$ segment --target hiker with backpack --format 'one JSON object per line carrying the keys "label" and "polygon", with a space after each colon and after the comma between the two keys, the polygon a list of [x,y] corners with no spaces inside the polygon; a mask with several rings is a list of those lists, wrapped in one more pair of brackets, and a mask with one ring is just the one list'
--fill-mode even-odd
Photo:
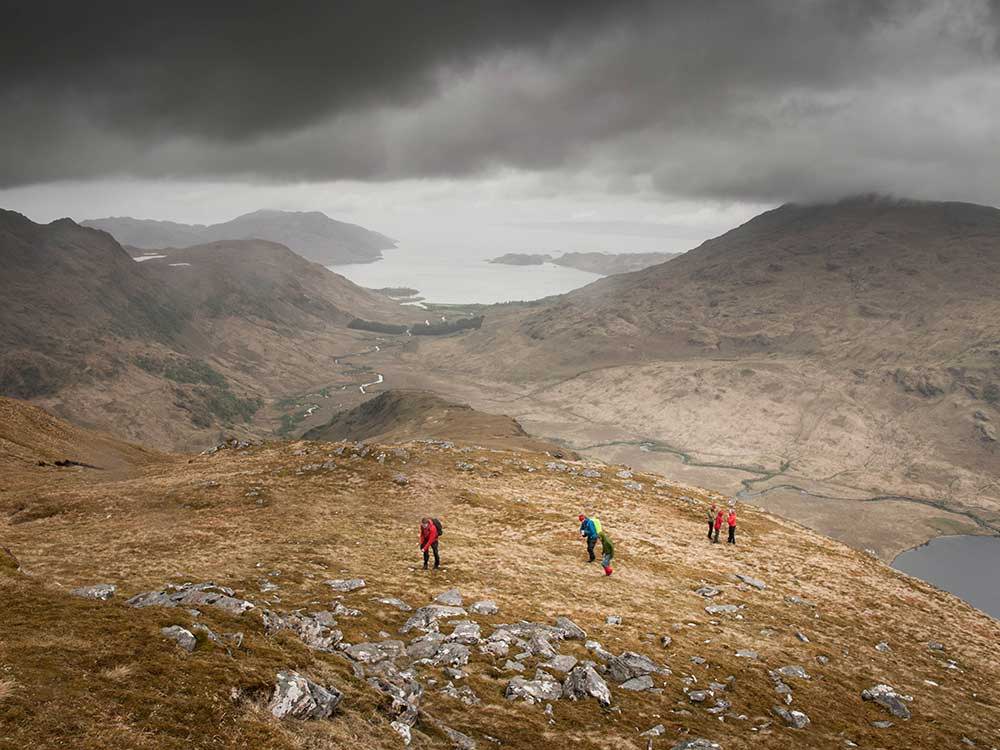
{"label": "hiker with backpack", "polygon": [[714,530],[713,543],[718,543],[720,530],[723,522],[724,512],[720,507],[717,512],[713,525]]}
{"label": "hiker with backpack", "polygon": [[614,545],[606,533],[603,529],[597,534],[602,544],[602,565],[606,576],[612,575],[613,571],[611,567],[611,563],[614,556]]}
{"label": "hiker with backpack", "polygon": [[588,562],[594,562],[596,558],[594,550],[602,528],[600,520],[595,517],[591,518],[582,514],[578,517],[581,522],[580,529],[580,534],[586,541],[588,554],[589,558]]}
{"label": "hiker with backpack", "polygon": [[707,512],[708,530],[708,540],[711,541],[713,536],[714,523],[717,510],[716,506],[713,502]]}
{"label": "hiker with backpack", "polygon": [[440,568],[439,545],[438,539],[443,533],[443,527],[438,519],[425,517],[421,520],[420,527],[420,539],[419,544],[423,554],[423,568],[425,571],[428,567],[430,552],[433,551],[434,561],[434,569]]}
{"label": "hiker with backpack", "polygon": [[735,535],[736,531],[736,512],[735,507],[730,507],[730,509],[727,517],[728,535],[727,543],[735,545],[736,543]]}

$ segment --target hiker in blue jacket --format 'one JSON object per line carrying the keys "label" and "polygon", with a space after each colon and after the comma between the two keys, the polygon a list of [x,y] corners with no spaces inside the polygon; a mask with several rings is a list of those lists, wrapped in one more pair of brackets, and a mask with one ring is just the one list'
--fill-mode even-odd
{"label": "hiker in blue jacket", "polygon": [[594,562],[596,558],[595,553],[595,547],[600,530],[600,521],[595,518],[592,519],[582,514],[578,517],[581,522],[580,529],[580,535],[586,539],[589,558],[588,562]]}

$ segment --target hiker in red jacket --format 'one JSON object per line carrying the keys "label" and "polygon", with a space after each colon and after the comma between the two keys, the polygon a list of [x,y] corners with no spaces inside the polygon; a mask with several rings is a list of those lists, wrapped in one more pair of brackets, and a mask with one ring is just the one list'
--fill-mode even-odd
{"label": "hiker in red jacket", "polygon": [[420,528],[419,544],[423,554],[423,570],[428,568],[430,551],[433,550],[434,560],[434,568],[437,569],[440,565],[438,542],[439,533],[436,524],[429,518],[426,517],[421,519]]}
{"label": "hiker in red jacket", "polygon": [[727,518],[728,532],[727,544],[736,544],[735,536],[736,530],[736,513],[735,508],[730,508]]}
{"label": "hiker in red jacket", "polygon": [[724,512],[722,509],[719,509],[715,518],[714,523],[714,530],[713,543],[718,543],[720,530],[723,522]]}

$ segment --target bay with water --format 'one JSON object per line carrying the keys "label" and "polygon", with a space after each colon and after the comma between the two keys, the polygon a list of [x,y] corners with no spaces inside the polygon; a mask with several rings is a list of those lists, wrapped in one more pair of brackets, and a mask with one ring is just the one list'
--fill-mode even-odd
{"label": "bay with water", "polygon": [[904,552],[895,558],[892,565],[897,569],[926,581],[958,596],[977,608],[1000,620],[1000,537],[960,535],[939,537],[924,545]]}
{"label": "bay with water", "polygon": [[459,304],[478,303],[488,304],[532,300],[567,292],[603,278],[599,275],[548,263],[536,266],[514,266],[489,263],[487,257],[471,252],[422,248],[418,251],[405,247],[383,251],[384,259],[373,263],[330,266],[331,270],[344,276],[355,283],[368,288],[407,287],[417,289],[426,302]]}

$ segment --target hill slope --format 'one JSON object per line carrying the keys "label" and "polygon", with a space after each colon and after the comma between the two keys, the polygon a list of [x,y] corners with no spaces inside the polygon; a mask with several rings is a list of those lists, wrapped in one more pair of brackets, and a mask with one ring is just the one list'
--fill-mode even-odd
{"label": "hill slope", "polygon": [[454,403],[426,391],[392,391],[384,392],[349,411],[338,414],[327,424],[311,429],[302,436],[308,440],[337,440],[393,442],[402,442],[420,439],[456,441],[489,447],[511,449],[522,448],[576,458],[573,453],[553,444],[531,438],[516,420],[509,417],[477,411],[466,405]]}
{"label": "hill slope", "polygon": [[[411,732],[413,747],[628,748],[647,747],[646,730],[663,725],[653,747],[678,748],[697,736],[715,741],[725,750],[748,748],[961,747],[963,736],[985,748],[997,742],[1000,625],[955,599],[848,548],[748,506],[741,506],[737,547],[707,543],[703,520],[710,494],[642,474],[619,479],[618,467],[552,462],[548,455],[410,444],[389,449],[302,442],[217,451],[205,456],[168,458],[123,481],[0,491],[0,534],[29,576],[17,573],[10,558],[0,559],[0,589],[6,605],[0,624],[4,668],[0,691],[3,739],[13,746],[50,747],[102,748],[402,746],[398,731]],[[274,718],[269,706],[278,672],[295,671],[344,695],[333,717],[303,721]],[[609,578],[588,563],[576,530],[578,512],[597,512],[616,543],[615,574]],[[609,690],[610,706],[562,694],[572,660],[588,661]],[[442,570],[420,571],[415,527],[422,514],[443,518]],[[462,610],[439,611],[437,623],[407,629],[414,610],[451,587],[462,592]],[[902,720],[860,694],[882,682],[913,699],[896,701],[911,718]],[[69,595],[72,586],[117,585],[116,597],[99,602]],[[195,635],[189,653],[160,631],[176,625]],[[526,682],[546,695],[534,706],[515,697]],[[134,601],[153,606],[127,607],[127,597],[161,589],[170,582],[182,587]],[[809,717],[802,730],[786,726],[781,707]],[[351,593],[328,583],[356,577],[367,585]],[[480,599],[494,600],[498,611],[469,606]],[[576,632],[556,616],[570,617],[587,635]],[[183,583],[205,581],[217,587],[183,588]],[[656,670],[629,684],[623,678]]]}
{"label": "hill slope", "polygon": [[0,276],[0,395],[34,398],[73,420],[166,448],[206,446],[218,441],[221,431],[252,432],[255,414],[270,399],[332,383],[353,381],[336,364],[338,355],[358,349],[360,336],[346,327],[358,315],[392,321],[406,319],[407,311],[277,244],[259,240],[224,242],[172,251],[164,258],[136,263],[108,233],[63,220],[41,226],[12,211],[0,213],[0,259],[6,271]]}
{"label": "hill slope", "polygon": [[116,217],[87,220],[81,224],[110,232],[121,244],[142,249],[156,249],[192,246],[227,240],[262,239],[285,245],[307,259],[327,265],[376,261],[381,258],[381,250],[395,247],[395,241],[383,235],[353,224],[336,221],[319,212],[293,212],[270,210],[259,210],[222,223],[210,225],[191,225],[172,222]]}
{"label": "hill slope", "polygon": [[731,494],[743,489],[767,493],[758,500],[805,523],[887,557],[938,534],[1000,532],[1000,445],[996,426],[1000,420],[1000,234],[1000,210],[957,203],[925,203],[866,198],[825,205],[787,205],[764,214],[670,262],[634,273],[607,278],[546,304],[489,315],[482,331],[458,342],[438,342],[424,353],[429,366],[487,383],[476,406],[513,383],[524,396],[502,402],[533,433],[568,438],[572,447],[594,446],[593,454],[673,471],[682,459],[699,481]]}

